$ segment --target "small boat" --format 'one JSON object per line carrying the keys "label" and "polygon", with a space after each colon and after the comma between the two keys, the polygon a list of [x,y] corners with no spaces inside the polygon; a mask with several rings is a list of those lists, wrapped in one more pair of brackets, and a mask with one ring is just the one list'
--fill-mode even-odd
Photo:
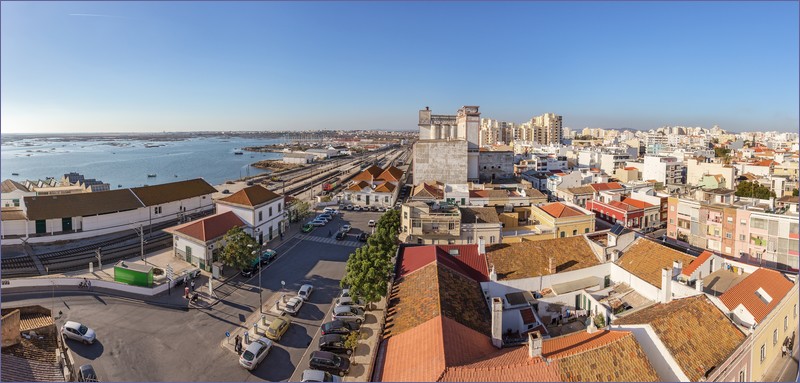
{"label": "small boat", "polygon": [[120,184],[118,184],[118,188],[122,188],[122,185]]}
{"label": "small boat", "polygon": [[177,178],[178,176],[179,175],[175,174],[174,177]]}
{"label": "small boat", "polygon": [[18,176],[20,174],[15,172],[11,174],[14,176]]}
{"label": "small boat", "polygon": [[149,174],[146,176],[150,178],[154,177],[157,177],[157,175],[155,174]]}
{"label": "small boat", "polygon": [[243,152],[241,151],[235,151],[234,154],[237,155],[243,155]]}

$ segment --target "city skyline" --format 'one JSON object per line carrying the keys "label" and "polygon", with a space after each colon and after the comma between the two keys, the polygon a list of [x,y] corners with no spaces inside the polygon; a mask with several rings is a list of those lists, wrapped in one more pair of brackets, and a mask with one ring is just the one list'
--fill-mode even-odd
{"label": "city skyline", "polygon": [[428,105],[435,114],[452,114],[463,105],[480,105],[482,117],[519,123],[549,111],[564,116],[564,127],[649,130],[664,126],[718,126],[728,131],[796,131],[798,126],[798,4],[791,2],[761,3],[433,3],[25,3],[2,3],[2,133],[122,132],[355,129],[416,130],[416,111]]}

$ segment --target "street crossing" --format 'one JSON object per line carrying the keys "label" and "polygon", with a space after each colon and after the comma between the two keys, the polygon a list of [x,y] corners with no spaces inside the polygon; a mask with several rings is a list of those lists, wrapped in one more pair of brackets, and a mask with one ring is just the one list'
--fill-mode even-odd
{"label": "street crossing", "polygon": [[296,237],[302,240],[306,240],[321,243],[338,245],[342,246],[359,247],[364,244],[362,242],[345,240],[337,240],[333,238],[327,237],[323,237],[308,235],[301,234]]}

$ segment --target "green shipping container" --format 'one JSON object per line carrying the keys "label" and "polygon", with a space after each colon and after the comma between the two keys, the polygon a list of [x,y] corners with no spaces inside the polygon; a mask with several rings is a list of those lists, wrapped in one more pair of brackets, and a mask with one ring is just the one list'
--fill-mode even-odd
{"label": "green shipping container", "polygon": [[129,262],[120,261],[115,265],[114,272],[114,277],[116,282],[124,283],[137,286],[150,287],[153,285],[153,267]]}

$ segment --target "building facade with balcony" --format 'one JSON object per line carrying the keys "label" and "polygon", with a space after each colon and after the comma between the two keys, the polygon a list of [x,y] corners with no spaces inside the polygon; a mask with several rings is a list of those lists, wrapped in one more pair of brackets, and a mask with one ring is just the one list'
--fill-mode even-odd
{"label": "building facade with balcony", "polygon": [[447,204],[416,202],[402,204],[401,213],[401,231],[399,238],[401,242],[427,244],[443,244],[454,243],[461,238],[461,212],[457,206]]}

